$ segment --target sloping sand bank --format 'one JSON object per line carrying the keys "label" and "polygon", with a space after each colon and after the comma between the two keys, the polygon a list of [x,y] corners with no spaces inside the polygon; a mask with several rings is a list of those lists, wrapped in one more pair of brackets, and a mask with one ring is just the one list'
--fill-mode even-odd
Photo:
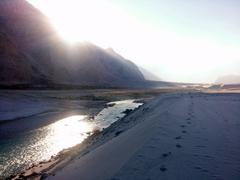
{"label": "sloping sand bank", "polygon": [[49,176],[48,179],[77,179],[92,180],[123,179],[137,180],[146,179],[185,179],[223,179],[240,180],[240,94],[214,94],[192,93],[180,93],[163,95],[146,104],[131,115],[129,118],[137,118],[139,123],[135,126],[102,145],[80,158],[76,159],[61,170],[57,172],[55,176]]}

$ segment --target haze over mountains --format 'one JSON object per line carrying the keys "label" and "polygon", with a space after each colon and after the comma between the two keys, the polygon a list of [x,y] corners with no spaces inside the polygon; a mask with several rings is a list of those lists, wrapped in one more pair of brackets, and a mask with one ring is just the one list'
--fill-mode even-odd
{"label": "haze over mountains", "polygon": [[161,81],[161,79],[157,76],[149,71],[142,67],[139,67],[139,69],[142,73],[145,79],[151,81]]}
{"label": "haze over mountains", "polygon": [[135,64],[119,55],[111,49],[105,50],[90,43],[85,42],[71,46],[61,39],[57,34],[47,18],[42,13],[27,2],[23,0],[1,0],[0,5],[0,57],[1,61],[0,72],[0,85],[28,84],[34,85],[51,84],[65,84],[95,86],[121,86],[128,87],[141,86],[149,83],[145,79],[143,74]]}
{"label": "haze over mountains", "polygon": [[217,84],[240,84],[240,75],[227,75],[219,77],[216,81]]}

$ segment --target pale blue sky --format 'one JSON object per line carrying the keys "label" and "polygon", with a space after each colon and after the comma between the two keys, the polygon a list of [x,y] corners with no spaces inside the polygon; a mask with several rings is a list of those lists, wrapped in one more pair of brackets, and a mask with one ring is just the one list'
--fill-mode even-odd
{"label": "pale blue sky", "polygon": [[[57,29],[62,33],[64,38],[73,40],[88,40],[104,48],[110,46],[125,57],[153,72],[165,80],[173,81],[196,82],[212,82],[219,76],[230,74],[240,74],[240,0],[234,0],[143,0],[92,0],[88,1],[80,0],[31,0],[41,9],[45,11],[55,23]],[[48,2],[55,2],[51,6]],[[74,19],[72,24],[70,18]],[[64,2],[61,6],[59,2]],[[69,5],[71,2],[74,6]]]}

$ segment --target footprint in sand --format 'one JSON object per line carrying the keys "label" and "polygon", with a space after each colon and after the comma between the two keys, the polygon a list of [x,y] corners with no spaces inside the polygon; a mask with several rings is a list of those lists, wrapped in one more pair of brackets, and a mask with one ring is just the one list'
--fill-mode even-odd
{"label": "footprint in sand", "polygon": [[182,139],[182,136],[178,136],[174,138],[177,140]]}
{"label": "footprint in sand", "polygon": [[202,168],[198,166],[195,166],[197,167],[193,167],[198,170],[202,170]]}
{"label": "footprint in sand", "polygon": [[164,172],[167,171],[167,167],[166,169],[165,165],[163,165],[160,167],[160,171]]}
{"label": "footprint in sand", "polygon": [[205,169],[203,169],[202,172],[208,173],[209,171]]}
{"label": "footprint in sand", "polygon": [[183,130],[182,133],[187,133],[187,131]]}
{"label": "footprint in sand", "polygon": [[178,148],[182,148],[182,145],[178,144],[176,144],[177,149]]}
{"label": "footprint in sand", "polygon": [[186,127],[186,125],[182,125],[179,127],[184,128]]}
{"label": "footprint in sand", "polygon": [[163,152],[162,157],[165,158],[171,155],[171,152],[167,152],[169,153],[164,153]]}
{"label": "footprint in sand", "polygon": [[141,154],[138,154],[140,155],[136,155],[141,158],[145,156]]}

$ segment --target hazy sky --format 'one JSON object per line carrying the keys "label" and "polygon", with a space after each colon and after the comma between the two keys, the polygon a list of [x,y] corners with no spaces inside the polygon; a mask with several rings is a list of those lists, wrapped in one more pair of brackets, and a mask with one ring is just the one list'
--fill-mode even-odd
{"label": "hazy sky", "polygon": [[164,80],[173,81],[196,82],[212,82],[216,80],[218,76],[230,74],[240,74],[240,0],[136,0],[36,0],[31,0],[34,4],[46,13],[51,19],[58,32],[69,42],[80,41],[86,40],[96,44],[104,48],[111,47],[117,52],[141,66],[156,74]]}

